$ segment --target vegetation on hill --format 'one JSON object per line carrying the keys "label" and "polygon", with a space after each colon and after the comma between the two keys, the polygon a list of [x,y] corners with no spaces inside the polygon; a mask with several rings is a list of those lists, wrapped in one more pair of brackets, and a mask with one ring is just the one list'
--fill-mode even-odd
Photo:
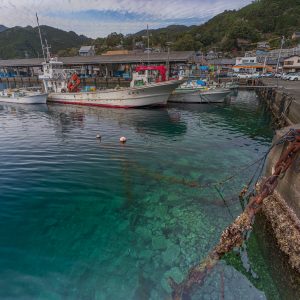
{"label": "vegetation on hill", "polygon": [[[149,30],[150,38],[150,47],[159,47],[166,50],[168,44],[174,50],[205,50],[214,49],[227,52],[246,50],[250,50],[256,47],[258,41],[268,41],[272,47],[278,47],[282,34],[287,37],[285,46],[290,46],[298,42],[290,40],[293,32],[300,31],[300,0],[256,0],[247,6],[239,10],[226,11],[216,16],[204,24],[197,26],[172,25],[164,28],[153,30]],[[107,38],[97,39],[95,42],[100,53],[107,50],[122,46],[127,49],[131,49],[141,41],[147,46],[147,31],[143,30],[135,34],[124,36],[122,34],[112,33]]]}
{"label": "vegetation on hill", "polygon": [[[34,57],[41,57],[42,54],[38,30],[37,27],[26,26],[28,27],[15,27],[7,29],[0,33],[0,58],[3,59],[17,58]],[[92,40],[82,35],[78,35],[73,31],[68,32],[48,26],[41,26],[41,31],[44,39],[46,38],[49,45],[51,45],[51,50],[53,53],[57,53],[61,55],[77,54],[77,48],[84,44],[91,44]]]}

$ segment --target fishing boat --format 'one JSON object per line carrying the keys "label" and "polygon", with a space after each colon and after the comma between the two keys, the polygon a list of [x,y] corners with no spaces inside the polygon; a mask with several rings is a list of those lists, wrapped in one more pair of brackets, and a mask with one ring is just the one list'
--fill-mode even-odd
{"label": "fishing boat", "polygon": [[48,101],[57,103],[108,107],[119,108],[132,108],[158,106],[163,106],[167,104],[167,101],[172,91],[184,81],[179,79],[166,80],[166,66],[140,66],[136,68],[129,88],[116,87],[115,89],[97,90],[95,87],[91,89],[80,89],[81,80],[75,70],[67,69],[63,69],[63,63],[56,58],[51,58],[49,52],[46,60],[42,65],[44,73],[38,77],[43,81],[45,90],[48,94]]}
{"label": "fishing boat", "polygon": [[47,93],[43,93],[38,91],[33,91],[21,89],[5,89],[7,90],[0,91],[0,102],[10,103],[29,104],[45,104],[47,100]]}
{"label": "fishing boat", "polygon": [[182,94],[193,93],[196,91],[202,91],[206,89],[207,89],[206,84],[206,82],[202,80],[189,80],[183,83],[177,88],[172,92],[172,95]]}
{"label": "fishing boat", "polygon": [[230,89],[220,88],[206,88],[206,89],[185,93],[180,93],[174,94],[170,97],[169,102],[190,103],[221,103],[225,102],[226,98],[230,95],[231,91]]}

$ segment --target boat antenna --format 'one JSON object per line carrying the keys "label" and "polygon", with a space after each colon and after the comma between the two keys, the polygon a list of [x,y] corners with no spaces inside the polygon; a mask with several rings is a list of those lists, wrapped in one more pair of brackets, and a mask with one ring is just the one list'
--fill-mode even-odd
{"label": "boat antenna", "polygon": [[43,56],[45,63],[46,61],[45,53],[44,49],[44,46],[42,40],[41,32],[40,28],[39,21],[37,13],[36,14],[37,24],[38,26],[39,34],[41,45]]}
{"label": "boat antenna", "polygon": [[45,46],[47,53],[46,51],[47,56],[47,60],[50,60],[51,57],[49,49],[51,49],[51,46],[48,46],[47,38],[46,40],[45,38],[46,48]]}
{"label": "boat antenna", "polygon": [[147,45],[148,43],[147,48],[147,52],[148,56],[147,54],[148,65],[149,67],[149,59],[150,61],[149,57],[150,53],[149,54],[150,50],[149,45],[150,44],[149,39],[149,28],[147,23]]}

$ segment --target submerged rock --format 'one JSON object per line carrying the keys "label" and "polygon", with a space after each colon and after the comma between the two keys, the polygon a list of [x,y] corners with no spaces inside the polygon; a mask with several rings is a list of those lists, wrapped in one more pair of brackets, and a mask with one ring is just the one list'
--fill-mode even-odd
{"label": "submerged rock", "polygon": [[157,236],[152,238],[152,246],[153,250],[163,250],[167,248],[168,244],[168,240],[163,237],[164,236]]}
{"label": "submerged rock", "polygon": [[177,245],[172,243],[172,244],[169,245],[166,251],[162,254],[162,258],[164,263],[165,264],[169,266],[170,266],[179,262],[180,251],[180,247]]}
{"label": "submerged rock", "polygon": [[161,284],[163,288],[167,293],[171,293],[172,291],[168,282],[168,280],[171,276],[177,283],[179,283],[184,279],[184,275],[178,267],[174,267],[172,268],[166,272],[165,273],[161,281]]}

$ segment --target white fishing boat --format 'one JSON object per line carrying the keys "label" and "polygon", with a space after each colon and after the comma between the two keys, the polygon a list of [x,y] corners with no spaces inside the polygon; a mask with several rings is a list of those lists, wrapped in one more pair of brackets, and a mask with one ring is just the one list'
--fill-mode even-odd
{"label": "white fishing boat", "polygon": [[196,91],[202,91],[207,89],[206,84],[206,82],[201,80],[189,80],[183,83],[177,88],[172,92],[172,95],[182,94],[193,93]]}
{"label": "white fishing boat", "polygon": [[0,102],[10,103],[27,104],[45,104],[47,100],[47,93],[44,93],[36,91],[32,91],[20,89],[21,90],[15,89],[5,89],[7,90],[0,91]]}
{"label": "white fishing boat", "polygon": [[80,79],[75,70],[63,69],[63,63],[54,58],[51,58],[48,52],[48,58],[43,64],[43,74],[38,77],[43,80],[45,90],[48,94],[48,101],[57,103],[66,104],[97,106],[121,108],[132,108],[156,106],[163,106],[167,104],[167,101],[171,93],[176,87],[182,83],[182,80],[166,80],[166,70],[165,66],[141,66],[136,68],[129,88],[124,88],[118,87],[114,89],[98,90],[94,88],[90,90],[80,90]]}
{"label": "white fishing boat", "polygon": [[225,102],[226,98],[230,95],[231,91],[230,89],[218,88],[206,88],[208,89],[186,93],[182,93],[174,94],[170,97],[169,102],[190,103],[221,103]]}

